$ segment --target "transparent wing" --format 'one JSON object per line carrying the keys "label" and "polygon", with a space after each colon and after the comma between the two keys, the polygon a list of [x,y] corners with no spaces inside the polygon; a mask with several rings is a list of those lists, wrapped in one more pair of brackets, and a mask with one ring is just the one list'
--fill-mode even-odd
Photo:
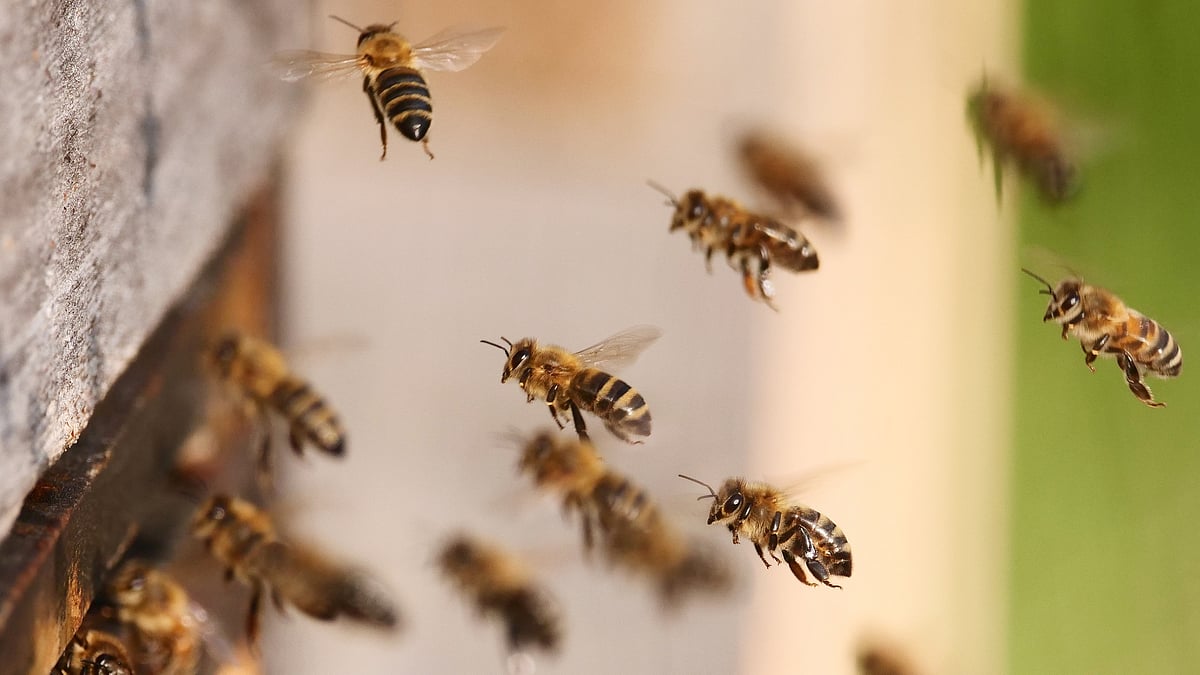
{"label": "transparent wing", "polygon": [[661,336],[661,330],[653,326],[635,326],[614,335],[596,344],[574,353],[586,366],[593,367],[617,367],[632,364],[645,349]]}
{"label": "transparent wing", "polygon": [[413,47],[413,63],[416,68],[440,71],[460,71],[474,64],[482,55],[496,44],[505,29],[497,27],[482,29],[464,26],[455,26],[444,30]]}
{"label": "transparent wing", "polygon": [[293,82],[306,78],[331,79],[352,74],[359,74],[359,57],[354,55],[334,54],[303,50],[279,52],[271,60],[270,67],[277,76],[286,81]]}

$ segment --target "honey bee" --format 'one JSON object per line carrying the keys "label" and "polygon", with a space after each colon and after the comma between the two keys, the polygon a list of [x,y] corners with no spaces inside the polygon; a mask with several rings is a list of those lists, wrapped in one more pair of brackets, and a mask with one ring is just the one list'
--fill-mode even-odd
{"label": "honey bee", "polygon": [[115,635],[98,629],[83,627],[71,640],[54,669],[51,675],[132,675],[133,671],[125,646]]}
{"label": "honey bee", "polygon": [[540,345],[534,338],[524,338],[514,343],[501,336],[507,347],[485,340],[480,342],[496,347],[505,353],[507,359],[502,373],[501,384],[514,377],[530,402],[539,399],[545,401],[556,424],[562,429],[565,425],[563,419],[570,413],[576,431],[581,438],[587,438],[586,426],[580,411],[584,410],[598,416],[610,432],[627,443],[641,443],[632,437],[648,437],[651,432],[651,417],[649,408],[640,393],[624,381],[604,371],[600,368],[632,363],[640,353],[662,334],[658,329],[650,326],[638,326],[616,334],[594,345],[573,353],[554,345]]}
{"label": "honey bee", "polygon": [[192,532],[225,567],[227,580],[235,577],[252,589],[246,629],[251,645],[257,642],[261,599],[264,591],[269,591],[277,608],[290,603],[308,616],[321,620],[330,620],[342,616],[390,629],[398,624],[398,616],[393,604],[374,581],[359,573],[339,567],[313,552],[280,540],[267,514],[248,502],[224,495],[210,497],[198,510],[192,522]]}
{"label": "honey bee", "polygon": [[663,518],[657,506],[647,493],[624,476],[607,468],[590,443],[580,440],[559,438],[549,432],[539,432],[525,443],[518,468],[532,477],[538,487],[560,494],[565,512],[578,512],[581,520],[585,550],[591,551],[595,542],[595,530],[599,530],[602,551],[610,564],[647,577],[655,583],[664,607],[673,608],[692,592],[722,593],[732,585],[729,572],[720,560],[704,549],[689,545]]}
{"label": "honey bee", "polygon": [[497,547],[465,535],[456,535],[447,542],[439,552],[437,562],[444,575],[476,606],[481,615],[494,616],[504,624],[507,644],[511,652],[524,652],[531,648],[539,648],[552,652],[557,650],[561,637],[561,623],[546,592],[532,581],[530,574],[516,558]]}
{"label": "honey bee", "polygon": [[329,17],[359,31],[356,55],[349,55],[302,51],[283,52],[274,59],[280,75],[285,81],[296,81],[306,77],[331,77],[359,71],[363,74],[363,91],[367,95],[380,130],[382,148],[381,161],[387,157],[387,120],[407,139],[422,142],[425,153],[433,160],[427,135],[432,121],[432,107],[429,89],[421,71],[460,71],[472,65],[499,40],[503,28],[469,30],[462,27],[449,28],[415,45],[393,30],[396,24],[373,24],[360,28],[339,17]]}
{"label": "honey bee", "polygon": [[269,476],[271,463],[270,444],[270,422],[266,417],[266,409],[272,409],[282,415],[289,425],[289,441],[294,452],[300,456],[305,443],[310,443],[323,452],[340,458],[345,452],[346,434],[336,414],[320,395],[314,392],[307,382],[292,374],[282,354],[268,343],[239,333],[229,333],[220,339],[211,350],[210,357],[220,378],[230,383],[252,404],[261,423],[262,437],[258,451],[258,467],[260,479]]}
{"label": "honey bee", "polygon": [[840,217],[840,210],[833,194],[815,161],[795,148],[789,148],[781,141],[759,132],[749,132],[742,136],[738,145],[738,154],[743,168],[750,178],[772,198],[785,213],[795,212],[798,206],[802,213],[811,214],[829,221],[837,221]]}
{"label": "honey bee", "polygon": [[1070,334],[1078,337],[1085,356],[1085,365],[1095,373],[1094,361],[1100,356],[1114,356],[1133,395],[1150,407],[1161,407],[1166,404],[1154,400],[1151,391],[1142,381],[1143,375],[1150,374],[1162,378],[1172,378],[1179,375],[1182,365],[1182,354],[1179,346],[1171,334],[1157,322],[1126,306],[1122,300],[1108,290],[1087,284],[1076,278],[1066,278],[1053,288],[1045,279],[1026,269],[1022,270],[1046,286],[1040,293],[1051,297],[1042,321],[1054,321],[1062,325],[1061,337],[1066,340]]}
{"label": "honey bee", "polygon": [[1075,194],[1078,187],[1077,172],[1066,143],[1052,112],[1046,105],[1018,92],[1001,90],[985,80],[968,95],[967,112],[981,157],[984,145],[989,146],[992,156],[996,194],[1000,197],[1003,165],[1010,162],[1015,164],[1019,171],[1035,184],[1045,201],[1052,204],[1062,203]]}
{"label": "honey bee", "polygon": [[715,499],[708,518],[709,525],[718,522],[726,523],[734,544],[739,544],[739,535],[745,535],[752,542],[759,557],[768,568],[772,565],[764,554],[764,548],[776,562],[781,562],[774,552],[778,548],[795,577],[809,586],[817,586],[806,578],[805,569],[820,583],[833,588],[842,588],[828,581],[831,576],[851,577],[852,567],[850,545],[842,530],[827,517],[807,506],[790,503],[782,492],[766,484],[749,482],[739,478],[732,478],[726,481],[720,492],[715,492],[708,484],[680,473],[681,478],[706,486],[711,494],[700,497]]}
{"label": "honey bee", "polygon": [[689,190],[680,200],[659,184],[650,182],[651,186],[668,197],[668,204],[676,208],[669,231],[683,230],[689,235],[695,249],[704,251],[706,266],[711,273],[711,258],[715,251],[723,250],[731,267],[741,271],[746,292],[751,298],[760,300],[773,309],[774,286],[769,277],[772,264],[796,272],[815,270],[820,266],[816,251],[804,235],[772,218],[749,211],[733,200],[717,196],[710,196],[697,189]]}
{"label": "honey bee", "polygon": [[132,560],[123,564],[115,573],[113,581],[107,585],[107,594],[116,611],[117,620],[129,628],[131,652],[135,655],[138,670],[166,675],[182,675],[196,673],[199,667],[203,640],[212,630],[205,611],[192,601],[186,591],[168,574],[141,561]]}
{"label": "honey bee", "polygon": [[858,670],[861,675],[915,675],[919,672],[909,661],[905,654],[895,647],[872,643],[861,644],[857,653],[857,659]]}

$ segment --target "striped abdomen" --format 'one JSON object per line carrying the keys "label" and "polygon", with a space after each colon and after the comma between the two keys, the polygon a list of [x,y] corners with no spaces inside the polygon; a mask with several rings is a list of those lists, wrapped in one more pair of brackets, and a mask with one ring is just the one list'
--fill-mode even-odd
{"label": "striped abdomen", "polygon": [[819,263],[817,252],[804,235],[773,219],[754,216],[738,224],[732,238],[732,248],[766,249],[770,260],[770,264],[794,271],[804,271],[818,269]]}
{"label": "striped abdomen", "polygon": [[630,436],[648,436],[651,432],[651,415],[645,400],[638,392],[625,382],[609,374],[594,368],[585,368],[573,377],[570,383],[569,392],[570,399],[581,409],[589,411],[601,418],[609,430],[624,441],[631,442]]}
{"label": "striped abdomen", "polygon": [[813,543],[820,555],[821,561],[832,575],[850,577],[852,569],[852,560],[849,542],[841,529],[827,517],[808,507],[796,506],[789,510],[784,520],[784,529],[790,529],[789,523],[798,521],[809,533]]}
{"label": "striped abdomen", "polygon": [[1114,337],[1108,351],[1128,351],[1136,362],[1150,372],[1164,378],[1178,376],[1181,370],[1182,356],[1179,346],[1171,334],[1156,322],[1131,310],[1129,319],[1122,327],[1122,334]]}
{"label": "striped abdomen", "polygon": [[380,108],[387,119],[393,123],[403,136],[414,141],[421,141],[428,131],[432,120],[431,98],[426,82],[420,73],[414,69],[403,67],[396,67],[385,70],[375,78],[372,87]]}
{"label": "striped abdomen", "polygon": [[288,422],[293,438],[310,442],[323,452],[338,456],[344,453],[345,433],[340,422],[330,406],[303,381],[297,378],[285,378],[278,384],[269,397],[269,405],[281,413]]}

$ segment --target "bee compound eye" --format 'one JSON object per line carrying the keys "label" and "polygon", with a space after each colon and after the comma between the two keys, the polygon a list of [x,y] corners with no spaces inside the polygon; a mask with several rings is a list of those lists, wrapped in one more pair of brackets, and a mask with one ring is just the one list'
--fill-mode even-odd
{"label": "bee compound eye", "polygon": [[512,363],[511,369],[515,370],[521,367],[530,357],[530,352],[528,348],[524,348],[513,354]]}
{"label": "bee compound eye", "polygon": [[740,493],[735,493],[726,500],[723,506],[724,512],[728,514],[736,512],[742,506],[743,499]]}

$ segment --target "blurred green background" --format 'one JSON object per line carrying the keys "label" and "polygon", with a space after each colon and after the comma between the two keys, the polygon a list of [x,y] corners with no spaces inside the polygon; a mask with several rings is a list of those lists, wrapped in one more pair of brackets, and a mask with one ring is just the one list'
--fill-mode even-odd
{"label": "blurred green background", "polygon": [[[1062,342],[1058,327],[1040,322],[1046,301],[1037,284],[1013,268],[1019,303],[1016,459],[1011,527],[1013,545],[1010,661],[1013,673],[1105,673],[1200,672],[1200,533],[1193,523],[1200,510],[1200,455],[1195,446],[1200,424],[1197,378],[1187,363],[1179,380],[1148,380],[1156,398],[1168,403],[1165,409],[1150,409],[1131,396],[1113,359],[1101,359],[1094,375],[1085,367],[1078,341]],[[1025,3],[1023,58],[1029,84],[1059,100],[1088,128],[1082,190],[1073,204],[1054,210],[1040,204],[1031,190],[1023,190],[1020,222],[1022,262],[1054,283],[1069,272],[1047,261],[1055,257],[1091,282],[1114,291],[1130,305],[1169,328],[1188,358],[1200,334],[1200,275],[1195,271],[1200,209],[1200,6],[1191,1],[1057,0]]]}

